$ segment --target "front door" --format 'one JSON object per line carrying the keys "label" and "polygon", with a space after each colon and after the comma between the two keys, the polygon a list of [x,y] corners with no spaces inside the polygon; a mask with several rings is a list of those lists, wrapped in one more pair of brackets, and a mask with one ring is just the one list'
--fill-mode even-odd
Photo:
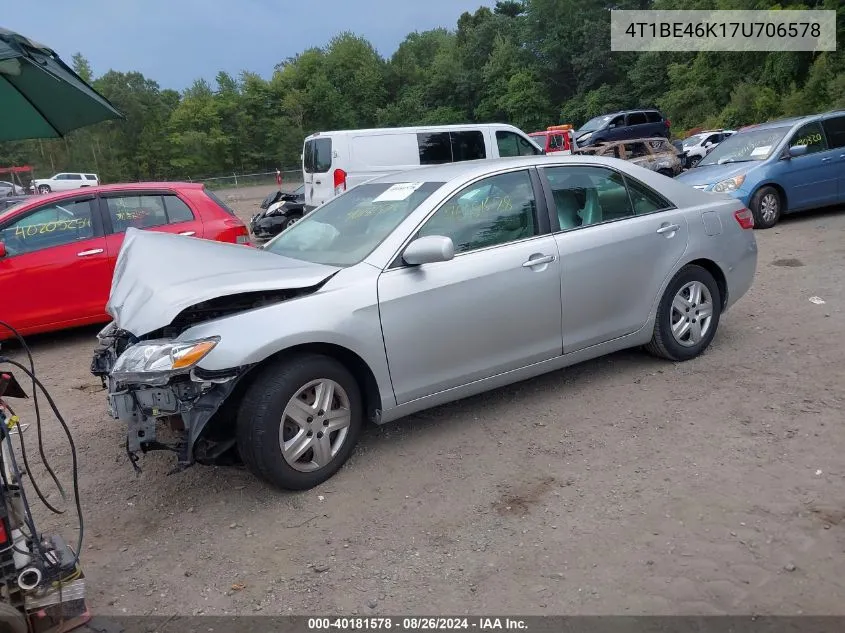
{"label": "front door", "polygon": [[0,240],[5,245],[6,254],[0,261],[0,285],[6,298],[3,318],[19,329],[26,330],[61,324],[67,325],[101,315],[111,285],[105,240],[95,208],[96,199],[90,196],[83,199],[64,200],[39,207],[10,220],[0,228]]}
{"label": "front door", "polygon": [[683,211],[671,208],[671,204],[645,185],[604,167],[564,166],[542,170],[553,193],[561,231],[555,234],[562,266],[563,352],[569,353],[635,332],[645,324],[651,315],[656,297],[668,274],[685,252],[689,231]]}
{"label": "front door", "polygon": [[545,208],[538,201],[529,171],[521,170],[481,179],[455,195],[424,224],[417,236],[442,235],[452,238],[456,254],[453,260],[414,267],[400,266],[386,270],[379,279],[379,305],[385,346],[396,399],[399,404],[561,355],[560,264],[554,239],[548,232]]}
{"label": "front door", "polygon": [[838,182],[843,164],[838,159],[839,150],[830,150],[820,121],[814,121],[803,126],[792,135],[786,148],[796,145],[807,145],[807,151],[805,155],[789,158],[782,158],[772,166],[772,179],[782,185],[786,193],[786,202],[787,210],[797,210],[820,207],[835,204],[838,199]]}

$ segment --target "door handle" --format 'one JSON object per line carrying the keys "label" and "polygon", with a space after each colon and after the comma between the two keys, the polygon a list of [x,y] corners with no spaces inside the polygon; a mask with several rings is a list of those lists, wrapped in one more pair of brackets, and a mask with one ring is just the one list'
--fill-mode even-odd
{"label": "door handle", "polygon": [[321,184],[321,181],[320,180],[316,180],[315,182],[317,185]]}
{"label": "door handle", "polygon": [[100,248],[96,249],[93,249],[82,251],[77,254],[78,257],[85,257],[103,253],[105,249]]}
{"label": "door handle", "polygon": [[185,232],[180,232],[179,235],[187,236],[191,236],[195,235],[195,231],[183,231]]}
{"label": "door handle", "polygon": [[541,265],[550,263],[555,261],[556,257],[553,255],[546,255],[534,259],[530,259],[521,265],[522,267],[529,268]]}
{"label": "door handle", "polygon": [[680,228],[680,226],[676,224],[668,224],[662,226],[658,228],[656,232],[659,234],[664,234],[677,232]]}
{"label": "door handle", "polygon": [[821,162],[828,162],[833,159],[832,158],[832,157],[821,158]]}

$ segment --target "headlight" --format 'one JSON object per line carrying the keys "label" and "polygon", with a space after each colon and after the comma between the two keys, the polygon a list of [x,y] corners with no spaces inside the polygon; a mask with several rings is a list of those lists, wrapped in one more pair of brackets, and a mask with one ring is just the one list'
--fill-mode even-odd
{"label": "headlight", "polygon": [[180,342],[165,339],[146,341],[128,348],[117,360],[110,375],[119,383],[165,384],[174,375],[187,373],[213,349],[219,341],[220,337],[213,337],[208,339]]}
{"label": "headlight", "polygon": [[735,191],[742,185],[745,179],[745,175],[740,175],[718,182],[713,188],[713,192],[725,193]]}

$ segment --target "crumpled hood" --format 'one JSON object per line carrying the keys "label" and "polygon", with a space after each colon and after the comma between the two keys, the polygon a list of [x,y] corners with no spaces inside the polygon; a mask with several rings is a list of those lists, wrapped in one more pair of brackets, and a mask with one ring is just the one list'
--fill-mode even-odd
{"label": "crumpled hood", "polygon": [[251,247],[165,233],[128,228],[117,260],[106,310],[114,319],[118,327],[139,336],[168,325],[184,309],[210,299],[241,293],[306,288],[320,284],[337,272],[339,268],[296,260]]}

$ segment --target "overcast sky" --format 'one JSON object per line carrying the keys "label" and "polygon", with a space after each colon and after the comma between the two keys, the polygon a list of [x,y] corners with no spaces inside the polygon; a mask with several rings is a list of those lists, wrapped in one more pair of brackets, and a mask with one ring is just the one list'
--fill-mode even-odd
{"label": "overcast sky", "polygon": [[235,74],[248,69],[269,78],[275,64],[309,47],[325,45],[338,32],[349,30],[370,40],[383,55],[389,56],[409,32],[439,27],[454,28],[458,17],[466,10],[473,11],[480,5],[493,5],[492,0],[225,0],[30,0],[0,16],[0,26],[13,30],[54,49],[68,64],[73,53],[81,52],[91,63],[96,77],[110,70],[139,71],[165,88],[184,89],[200,76],[211,81],[220,69]]}

